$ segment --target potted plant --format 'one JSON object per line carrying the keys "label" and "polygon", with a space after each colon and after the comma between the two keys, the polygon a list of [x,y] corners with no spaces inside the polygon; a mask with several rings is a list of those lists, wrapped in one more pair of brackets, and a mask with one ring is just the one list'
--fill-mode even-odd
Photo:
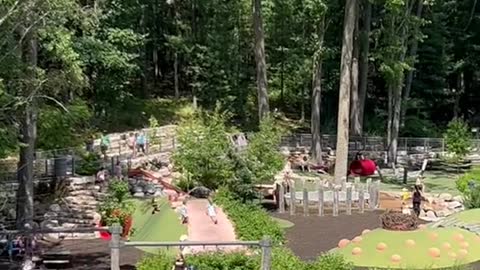
{"label": "potted plant", "polygon": [[111,226],[114,224],[119,224],[123,227],[122,237],[125,238],[129,236],[133,224],[132,215],[135,209],[135,207],[131,200],[128,183],[124,181],[114,178],[110,183],[108,187],[107,196],[104,201],[100,204],[99,208],[102,218],[102,226]]}

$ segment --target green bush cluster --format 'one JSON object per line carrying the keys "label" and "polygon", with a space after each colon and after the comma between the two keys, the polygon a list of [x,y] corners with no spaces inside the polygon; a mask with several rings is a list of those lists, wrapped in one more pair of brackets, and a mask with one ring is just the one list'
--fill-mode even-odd
{"label": "green bush cluster", "polygon": [[[476,167],[470,171],[462,175],[456,182],[457,189],[463,194],[464,198],[464,203],[465,207],[469,209],[480,208],[480,168]],[[474,186],[472,189],[470,186],[470,182],[473,182]]]}
{"label": "green bush cluster", "polygon": [[276,222],[262,209],[258,205],[251,203],[241,203],[237,200],[235,200],[231,193],[225,189],[221,189],[216,195],[215,198],[216,202],[221,206],[235,226],[235,230],[239,238],[246,241],[255,241],[261,239],[265,236],[270,237],[275,244],[283,244],[285,240],[284,232]]}
{"label": "green bush cluster", "polygon": [[[229,138],[232,131],[225,125],[229,119],[229,113],[217,110],[212,113],[198,111],[190,117],[183,120],[177,131],[177,137],[179,146],[173,154],[173,159],[176,167],[189,176],[189,182],[213,189],[223,186],[227,186],[244,198],[250,197],[249,191],[253,190],[252,185],[258,183],[268,182],[273,180],[274,175],[280,171],[284,164],[284,159],[278,149],[283,131],[275,123],[273,119],[265,119],[260,125],[260,129],[251,139],[246,150],[241,152],[235,152]],[[185,187],[185,178],[180,183]]]}
{"label": "green bush cluster", "polygon": [[471,144],[472,135],[467,124],[461,119],[453,119],[448,125],[447,131],[444,135],[446,145],[448,153],[454,154],[457,159],[462,159],[468,154]]}

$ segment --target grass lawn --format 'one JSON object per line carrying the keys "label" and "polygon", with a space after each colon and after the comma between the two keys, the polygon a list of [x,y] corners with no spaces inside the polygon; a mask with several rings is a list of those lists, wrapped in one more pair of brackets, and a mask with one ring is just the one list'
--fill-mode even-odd
{"label": "grass lawn", "polygon": [[[370,232],[363,235],[361,240],[357,243],[350,242],[346,247],[334,250],[345,256],[346,259],[353,262],[355,266],[386,268],[403,268],[407,267],[411,269],[432,269],[450,267],[475,262],[480,260],[480,236],[462,229],[454,228],[441,228],[435,229],[427,228],[409,232],[390,231],[379,229]],[[354,255],[353,253],[360,250],[360,254]]]}
{"label": "grass lawn", "polygon": [[467,224],[480,224],[480,209],[470,209],[472,210],[467,210],[453,214],[454,215],[450,216],[451,218],[455,218]]}
{"label": "grass lawn", "polygon": [[[427,193],[448,193],[454,195],[460,195],[460,192],[456,188],[455,182],[462,174],[449,173],[440,171],[427,171],[424,173],[425,179],[425,184]],[[416,179],[411,178],[408,180],[407,185],[404,185],[402,179],[397,180],[390,178],[386,178],[386,182],[381,182],[380,186],[380,190],[385,191],[395,191],[400,192],[404,187],[411,188],[415,183]],[[317,183],[309,181],[305,181],[305,187],[310,191],[317,190]],[[295,173],[301,176],[305,176],[311,178],[318,178],[318,173],[296,172]],[[296,190],[301,191],[303,187],[302,181],[296,181]],[[362,181],[363,182],[367,181],[365,177]]]}
{"label": "grass lawn", "polygon": [[295,224],[287,220],[282,219],[274,217],[271,217],[273,220],[277,222],[280,227],[280,228],[285,229],[287,229],[293,227]]}
{"label": "grass lawn", "polygon": [[[181,235],[187,234],[187,227],[181,224],[177,214],[170,206],[166,199],[158,201],[160,211],[153,215],[151,213],[153,208],[151,206],[151,200],[135,200],[136,210],[133,216],[133,223],[134,233],[130,240],[133,241],[157,241],[161,242],[178,241]],[[154,252],[158,251],[158,248],[139,248],[148,252]]]}

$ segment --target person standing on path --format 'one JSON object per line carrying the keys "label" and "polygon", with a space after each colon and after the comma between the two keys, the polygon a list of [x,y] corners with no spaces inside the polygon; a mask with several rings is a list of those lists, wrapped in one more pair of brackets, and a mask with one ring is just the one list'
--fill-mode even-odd
{"label": "person standing on path", "polygon": [[217,217],[216,208],[214,204],[212,199],[210,198],[208,198],[207,213],[207,214],[213,222],[215,224],[219,223],[218,222]]}
{"label": "person standing on path", "polygon": [[421,209],[421,204],[423,196],[421,186],[419,185],[415,185],[415,189],[413,193],[412,199],[413,205],[413,209],[417,217],[419,217]]}
{"label": "person standing on path", "polygon": [[146,152],[145,148],[146,142],[146,137],[144,131],[141,132],[141,133],[137,135],[137,139],[136,141],[137,147],[137,151],[139,152],[141,151],[145,156]]}
{"label": "person standing on path", "polygon": [[107,154],[107,150],[109,149],[110,145],[110,139],[108,135],[104,134],[103,133],[101,139],[100,144],[101,152],[103,155],[105,160],[107,160],[108,159]]}
{"label": "person standing on path", "polygon": [[132,158],[135,158],[136,156],[136,137],[134,133],[130,133],[128,138],[127,140],[127,144],[129,148],[132,152]]}
{"label": "person standing on path", "polygon": [[184,224],[188,224],[188,213],[186,205],[186,201],[183,201],[182,206],[180,206],[179,210],[181,217],[181,223]]}

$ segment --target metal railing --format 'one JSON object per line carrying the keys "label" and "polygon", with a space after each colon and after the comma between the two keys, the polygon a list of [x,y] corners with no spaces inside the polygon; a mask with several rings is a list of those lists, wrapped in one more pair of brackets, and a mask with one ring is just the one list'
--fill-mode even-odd
{"label": "metal railing", "polygon": [[133,241],[131,242],[122,240],[121,236],[123,229],[120,225],[116,224],[110,227],[86,228],[62,229],[37,229],[15,230],[0,230],[0,237],[21,235],[26,236],[61,233],[67,234],[72,233],[84,233],[105,232],[109,232],[111,236],[109,247],[110,251],[110,270],[120,270],[120,265],[121,249],[124,247],[163,247],[167,248],[171,247],[214,246],[229,246],[258,247],[262,250],[261,270],[270,270],[272,262],[272,241],[267,237],[259,241],[241,241],[219,242],[195,242],[191,241],[173,242],[141,242]]}

